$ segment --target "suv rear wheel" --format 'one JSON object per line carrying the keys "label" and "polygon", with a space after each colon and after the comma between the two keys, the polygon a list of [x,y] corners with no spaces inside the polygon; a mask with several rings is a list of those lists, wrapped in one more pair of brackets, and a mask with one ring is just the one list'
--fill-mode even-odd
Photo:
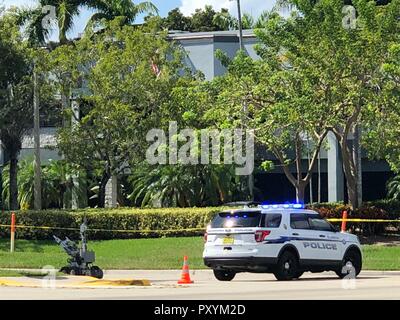
{"label": "suv rear wheel", "polygon": [[219,270],[215,269],[213,270],[215,278],[220,281],[229,281],[233,280],[236,274],[236,272],[228,270]]}
{"label": "suv rear wheel", "polygon": [[298,269],[298,261],[297,256],[293,253],[289,251],[285,251],[280,257],[278,261],[277,265],[275,269],[274,274],[277,280],[282,281],[292,280],[294,278],[301,276]]}
{"label": "suv rear wheel", "polygon": [[360,253],[355,250],[349,250],[345,255],[342,261],[342,264],[341,269],[336,271],[337,276],[342,279],[348,275],[353,275],[351,276],[357,277],[358,275],[361,271],[362,266],[362,262]]}

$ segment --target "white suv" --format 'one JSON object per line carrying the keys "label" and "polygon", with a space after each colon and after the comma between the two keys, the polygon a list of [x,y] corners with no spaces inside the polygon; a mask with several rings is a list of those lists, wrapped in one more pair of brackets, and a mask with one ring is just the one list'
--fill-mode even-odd
{"label": "white suv", "polygon": [[360,273],[362,266],[362,257],[361,246],[357,236],[337,231],[330,223],[322,218],[317,212],[305,209],[299,204],[284,204],[280,205],[260,205],[254,208],[248,207],[220,212],[213,220],[206,230],[203,257],[205,265],[213,269],[215,277],[222,281],[231,281],[237,272],[262,272],[273,273],[278,280],[289,280],[300,277],[306,271],[316,272],[333,271],[341,278],[349,274],[355,277]]}

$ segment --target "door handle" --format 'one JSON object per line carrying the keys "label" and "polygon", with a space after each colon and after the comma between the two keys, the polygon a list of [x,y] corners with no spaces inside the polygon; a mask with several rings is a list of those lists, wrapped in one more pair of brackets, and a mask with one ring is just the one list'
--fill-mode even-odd
{"label": "door handle", "polygon": [[324,235],[319,235],[319,237],[323,238],[327,237]]}
{"label": "door handle", "polygon": [[293,236],[299,236],[299,234],[297,233],[292,233]]}

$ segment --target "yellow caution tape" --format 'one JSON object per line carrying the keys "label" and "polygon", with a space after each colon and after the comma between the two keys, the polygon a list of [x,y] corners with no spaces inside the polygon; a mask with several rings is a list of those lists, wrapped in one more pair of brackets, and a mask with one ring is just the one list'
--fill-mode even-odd
{"label": "yellow caution tape", "polygon": [[347,219],[331,218],[332,219],[327,219],[328,221],[333,222],[340,222],[344,221],[349,222],[364,222],[371,223],[369,222],[382,223],[389,223],[400,222],[400,220],[399,219],[395,220],[383,219],[365,219],[351,218]]}
{"label": "yellow caution tape", "polygon": [[[111,229],[100,229],[92,228],[88,229],[88,231],[97,232],[105,232],[128,233],[164,233],[168,232],[170,233],[174,232],[191,231],[203,231],[207,228],[196,228],[176,229],[154,230],[140,230],[118,229],[113,230]],[[379,223],[395,223],[400,222],[400,219],[394,220],[395,219],[390,220],[386,219],[368,219],[352,218],[348,219],[336,218],[331,218],[326,221],[333,222],[340,222],[344,221],[349,222]],[[55,227],[43,226],[35,226],[17,225],[14,227],[21,229],[30,229],[53,230],[78,231],[81,229],[77,228]],[[1,225],[0,223],[0,228],[11,228],[11,225]]]}
{"label": "yellow caution tape", "polygon": [[[198,228],[176,229],[154,230],[125,230],[119,229],[121,230],[115,229],[117,230],[105,229],[95,229],[89,228],[88,231],[102,232],[106,232],[129,233],[154,233],[171,232],[194,231],[203,231],[206,229],[204,228]],[[33,226],[19,225],[14,226],[17,228],[24,229],[32,229],[53,230],[57,230],[76,231],[80,231],[80,229],[78,228],[68,228],[60,227],[38,226]],[[11,228],[11,225],[0,225],[0,227],[7,228]]]}

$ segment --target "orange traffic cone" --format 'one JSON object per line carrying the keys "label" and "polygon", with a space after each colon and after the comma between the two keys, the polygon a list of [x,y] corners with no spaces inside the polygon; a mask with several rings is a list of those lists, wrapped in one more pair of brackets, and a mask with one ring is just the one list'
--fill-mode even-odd
{"label": "orange traffic cone", "polygon": [[178,284],[190,284],[194,282],[190,279],[190,278],[188,262],[188,257],[186,256],[184,256],[184,263],[183,265],[181,278],[178,282]]}

